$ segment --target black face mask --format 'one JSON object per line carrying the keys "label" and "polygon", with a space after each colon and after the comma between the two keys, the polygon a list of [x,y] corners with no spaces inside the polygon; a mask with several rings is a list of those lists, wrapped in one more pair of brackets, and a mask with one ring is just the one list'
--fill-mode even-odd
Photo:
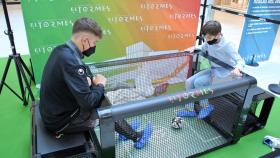
{"label": "black face mask", "polygon": [[206,42],[210,45],[216,44],[218,40],[219,39],[214,39],[210,41],[208,41]]}
{"label": "black face mask", "polygon": [[[90,47],[89,49],[83,51],[82,53],[87,57],[88,57],[95,53],[96,47],[95,45],[94,47]],[[90,45],[88,41],[89,47]],[[84,45],[83,48],[84,50]]]}

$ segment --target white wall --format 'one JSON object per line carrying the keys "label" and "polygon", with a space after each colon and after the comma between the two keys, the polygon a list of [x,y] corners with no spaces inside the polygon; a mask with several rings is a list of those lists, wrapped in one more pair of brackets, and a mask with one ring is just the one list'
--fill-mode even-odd
{"label": "white wall", "polygon": [[[27,41],[24,23],[20,5],[8,5],[8,10],[11,27],[13,31],[15,44],[17,52],[23,55],[29,54],[28,46]],[[8,57],[12,52],[10,48],[10,42],[8,36],[4,34],[4,31],[7,30],[7,27],[3,10],[2,4],[0,4],[0,57]]]}

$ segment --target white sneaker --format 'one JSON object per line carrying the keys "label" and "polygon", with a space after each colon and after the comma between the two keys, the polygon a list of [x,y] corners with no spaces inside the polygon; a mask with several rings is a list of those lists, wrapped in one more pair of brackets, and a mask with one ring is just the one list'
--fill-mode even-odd
{"label": "white sneaker", "polygon": [[280,149],[280,138],[276,138],[271,136],[265,136],[263,140],[263,143],[267,145],[272,148],[272,151],[274,151],[276,147],[277,148]]}

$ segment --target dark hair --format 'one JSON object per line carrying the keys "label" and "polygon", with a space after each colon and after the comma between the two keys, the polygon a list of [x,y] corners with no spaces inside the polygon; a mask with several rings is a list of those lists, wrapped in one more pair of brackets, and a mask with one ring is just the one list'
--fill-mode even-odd
{"label": "dark hair", "polygon": [[72,35],[73,34],[80,32],[88,32],[92,33],[100,38],[102,38],[102,30],[98,25],[96,21],[92,20],[93,19],[86,17],[82,17],[84,18],[77,19],[74,23],[72,31]]}
{"label": "dark hair", "polygon": [[202,34],[205,35],[207,34],[216,36],[217,35],[219,34],[217,33],[221,33],[222,29],[220,22],[213,20],[209,20],[211,21],[206,22],[202,28]]}

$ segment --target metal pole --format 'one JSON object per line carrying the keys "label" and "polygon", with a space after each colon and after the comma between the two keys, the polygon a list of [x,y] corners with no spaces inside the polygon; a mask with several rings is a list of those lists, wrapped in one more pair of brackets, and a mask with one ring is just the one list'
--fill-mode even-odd
{"label": "metal pole", "polygon": [[[35,99],[33,96],[30,86],[26,77],[24,69],[25,69],[28,74],[33,81],[34,81],[34,77],[27,68],[26,64],[25,64],[21,58],[20,54],[16,52],[16,46],[15,48],[14,38],[10,23],[7,7],[6,2],[5,0],[1,0],[5,17],[7,27],[7,31],[4,31],[4,32],[8,37],[9,35],[10,44],[11,50],[12,48],[12,53],[9,57],[9,59],[6,65],[5,70],[2,77],[0,85],[0,95],[3,87],[3,85],[7,86],[9,90],[10,90],[18,97],[22,100],[24,105],[26,105],[28,104],[28,100],[26,98],[23,81],[22,78],[22,76],[25,82],[25,86],[27,87],[28,91],[31,96],[32,101],[36,100]],[[5,82],[6,77],[9,69],[10,67],[11,60],[14,60],[19,84],[21,93],[21,97],[19,97],[19,95],[15,93],[15,91],[8,86]]]}
{"label": "metal pole", "polygon": [[7,10],[7,6],[5,0],[2,0],[2,4],[5,17],[7,28],[8,29],[7,32],[4,31],[5,34],[9,36],[11,47],[13,54],[14,55],[16,55],[16,50],[14,42],[13,32],[12,32],[10,23],[9,18],[8,12]]}
{"label": "metal pole", "polygon": [[[204,0],[203,8],[203,12],[201,16],[201,23],[199,36],[201,37],[202,35],[202,28],[204,24],[205,18],[206,9],[207,5],[207,0]],[[199,39],[199,45],[201,45],[203,41],[201,40],[203,39]]]}

